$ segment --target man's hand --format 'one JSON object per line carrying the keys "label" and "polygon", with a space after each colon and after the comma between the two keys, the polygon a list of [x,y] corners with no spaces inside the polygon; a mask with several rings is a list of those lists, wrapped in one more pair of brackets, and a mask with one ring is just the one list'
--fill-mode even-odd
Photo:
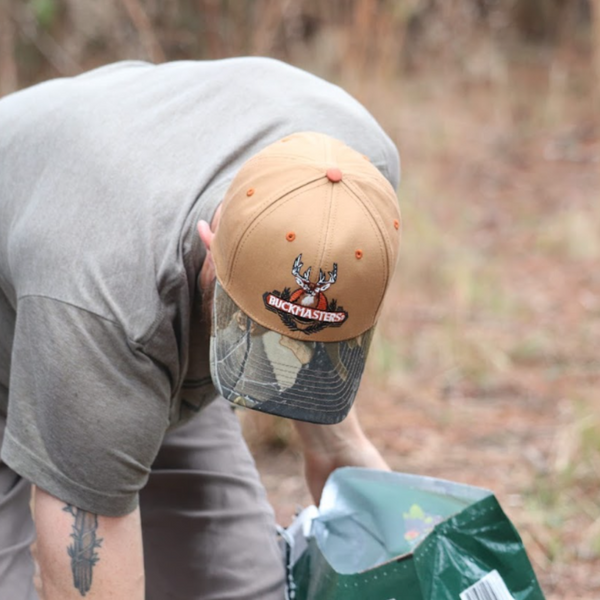
{"label": "man's hand", "polygon": [[360,426],[354,408],[344,421],[335,425],[319,425],[298,421],[294,422],[302,442],[305,461],[305,474],[308,486],[316,504],[318,504],[326,481],[330,473],[335,469],[346,466],[354,466],[385,470],[391,470],[378,451],[365,435]]}

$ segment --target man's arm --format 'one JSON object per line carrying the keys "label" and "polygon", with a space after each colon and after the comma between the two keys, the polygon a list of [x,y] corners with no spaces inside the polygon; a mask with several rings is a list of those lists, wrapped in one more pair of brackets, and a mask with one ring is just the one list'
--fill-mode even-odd
{"label": "man's arm", "polygon": [[90,600],[144,600],[144,574],[141,529],[139,509],[123,517],[103,517],[77,508],[61,501],[40,489],[36,489],[34,504],[38,557],[42,579],[44,600],[79,600],[84,596]]}
{"label": "man's arm", "polygon": [[294,422],[302,443],[305,461],[305,471],[307,483],[314,500],[318,504],[325,483],[330,473],[335,469],[346,466],[354,466],[385,470],[389,470],[387,463],[362,431],[354,407],[343,422],[335,425],[319,425],[298,421]]}

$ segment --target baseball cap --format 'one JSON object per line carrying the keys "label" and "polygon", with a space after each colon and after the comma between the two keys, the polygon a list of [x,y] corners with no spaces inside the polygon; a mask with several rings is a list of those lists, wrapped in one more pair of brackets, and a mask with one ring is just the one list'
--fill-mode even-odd
{"label": "baseball cap", "polygon": [[270,145],[245,162],[231,184],[224,198],[220,220],[211,248],[217,276],[215,288],[211,334],[211,373],[215,386],[223,396],[235,404],[294,419],[324,424],[339,423],[349,412],[357,392],[385,292],[395,269],[400,233],[400,215],[395,190],[369,159],[336,139],[320,133],[306,132],[292,135]]}

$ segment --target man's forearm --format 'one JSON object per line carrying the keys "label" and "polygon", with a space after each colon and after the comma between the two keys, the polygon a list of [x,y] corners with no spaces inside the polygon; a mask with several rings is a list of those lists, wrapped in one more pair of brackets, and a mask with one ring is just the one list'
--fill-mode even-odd
{"label": "man's forearm", "polygon": [[305,466],[307,483],[314,499],[318,503],[325,482],[330,473],[335,469],[346,466],[358,466],[376,469],[389,470],[387,463],[363,432],[354,409],[352,409],[345,420],[335,425],[319,425],[302,422],[294,422],[302,443],[305,460]]}
{"label": "man's forearm", "polygon": [[65,503],[37,488],[35,495],[35,518],[37,534],[37,548],[43,587],[43,600],[76,600],[85,597],[90,600],[144,600],[143,554],[139,510],[123,517],[114,518],[100,516]]}

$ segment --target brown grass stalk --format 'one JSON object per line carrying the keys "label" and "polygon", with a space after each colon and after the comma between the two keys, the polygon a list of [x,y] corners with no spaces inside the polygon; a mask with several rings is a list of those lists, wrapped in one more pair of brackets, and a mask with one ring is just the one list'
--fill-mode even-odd
{"label": "brown grass stalk", "polygon": [[595,75],[595,104],[596,116],[600,117],[600,0],[590,0],[590,4],[592,11],[592,41],[594,53]]}
{"label": "brown grass stalk", "polygon": [[33,10],[29,4],[25,3],[16,3],[12,9],[11,14],[18,28],[20,35],[34,46],[39,52],[56,71],[60,76],[70,76],[75,75],[81,72],[82,68],[77,59],[73,58],[70,53],[66,51],[62,44],[62,40],[58,41],[46,31],[38,27],[37,20]]}
{"label": "brown grass stalk", "polygon": [[150,60],[156,63],[165,62],[166,58],[165,54],[158,40],[150,20],[140,1],[141,0],[122,0],[123,5],[132,23],[137,31],[144,50]]}
{"label": "brown grass stalk", "polygon": [[254,24],[252,35],[252,54],[263,56],[271,55],[274,49],[276,35],[282,19],[282,8],[281,3],[270,0],[263,1],[259,6],[258,15],[260,16]]}
{"label": "brown grass stalk", "polygon": [[198,0],[198,10],[203,15],[206,25],[206,29],[205,33],[208,51],[208,58],[215,59],[221,58],[226,55],[222,38],[219,32],[219,25],[222,19],[222,7],[217,0]]}
{"label": "brown grass stalk", "polygon": [[5,0],[0,3],[0,96],[10,93],[18,88],[18,74],[14,54],[14,26],[11,17],[11,8],[12,0]]}

